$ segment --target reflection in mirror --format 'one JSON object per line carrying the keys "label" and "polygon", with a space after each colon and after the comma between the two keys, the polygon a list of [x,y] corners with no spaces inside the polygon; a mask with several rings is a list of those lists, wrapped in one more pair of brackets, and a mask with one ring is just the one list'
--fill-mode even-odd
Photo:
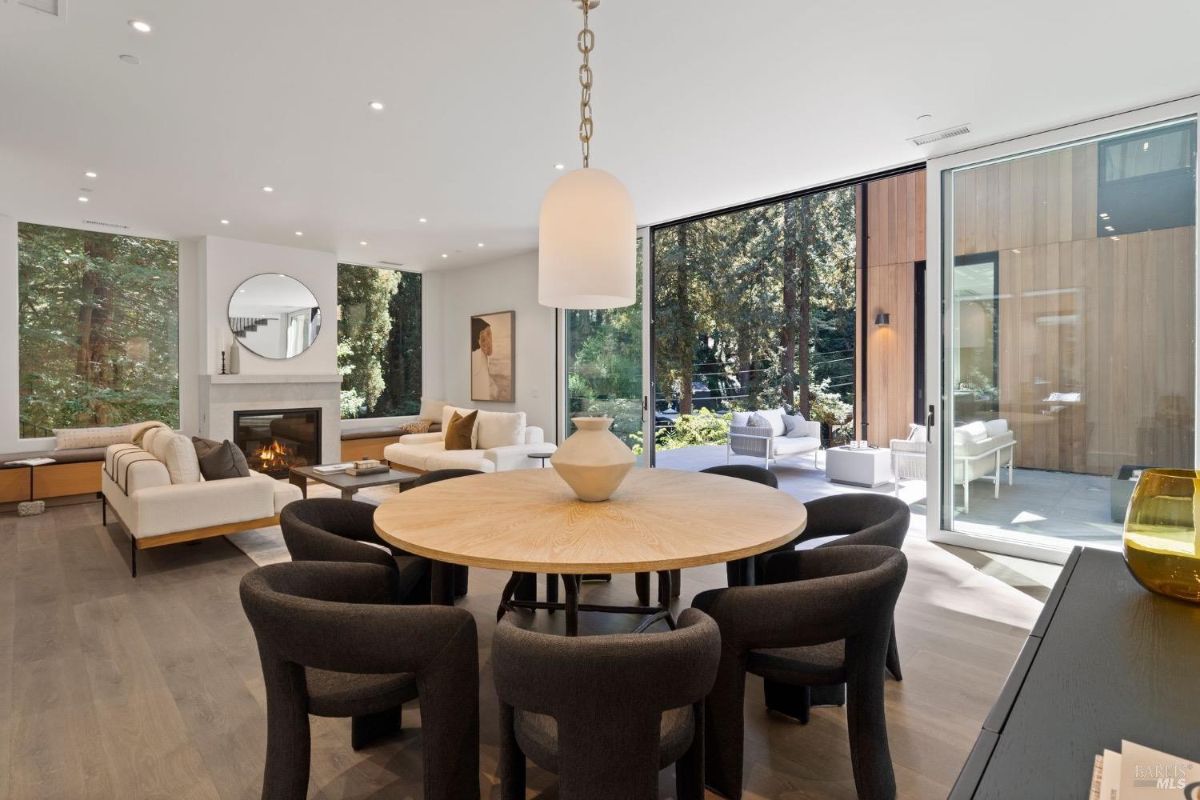
{"label": "reflection in mirror", "polygon": [[321,325],[321,310],[313,293],[301,282],[285,274],[268,273],[253,276],[242,283],[231,297],[228,308],[229,325],[238,342],[252,352],[267,358],[280,359],[292,358],[302,353],[310,347],[319,333]]}

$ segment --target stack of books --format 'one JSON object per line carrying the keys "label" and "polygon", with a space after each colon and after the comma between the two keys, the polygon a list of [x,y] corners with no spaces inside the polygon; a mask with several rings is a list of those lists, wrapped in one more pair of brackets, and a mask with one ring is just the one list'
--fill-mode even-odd
{"label": "stack of books", "polygon": [[377,460],[371,459],[357,460],[350,467],[346,469],[346,474],[352,476],[364,476],[389,472],[389,466]]}
{"label": "stack of books", "polygon": [[1105,750],[1103,754],[1095,757],[1089,800],[1167,800],[1200,798],[1200,765],[1129,741],[1122,741],[1120,752]]}

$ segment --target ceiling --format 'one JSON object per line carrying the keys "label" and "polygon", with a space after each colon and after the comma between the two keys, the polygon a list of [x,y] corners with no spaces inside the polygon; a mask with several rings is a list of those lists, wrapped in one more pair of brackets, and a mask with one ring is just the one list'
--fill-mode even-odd
{"label": "ceiling", "polygon": [[[463,266],[535,248],[538,205],[559,164],[578,166],[577,8],[567,0],[203,0],[163,3],[146,0],[68,0],[65,22],[0,0],[0,213],[31,221],[79,226],[84,219],[130,226],[130,232],[176,238],[217,235],[326,250],[360,264],[389,260],[417,269]],[[659,222],[1200,91],[1196,41],[1200,4],[1190,0],[1127,2],[1011,0],[989,17],[987,4],[949,0],[799,2],[792,0],[603,0],[592,20],[596,32],[593,164],[616,173],[631,190],[640,223]],[[919,149],[906,137],[971,122],[970,135]],[[154,25],[147,36],[126,24],[137,17]],[[121,63],[120,54],[136,55],[140,65]]]}

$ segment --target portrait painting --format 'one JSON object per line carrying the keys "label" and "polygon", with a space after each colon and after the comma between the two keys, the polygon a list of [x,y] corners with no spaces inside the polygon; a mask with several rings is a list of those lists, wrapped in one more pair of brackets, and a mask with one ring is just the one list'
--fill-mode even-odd
{"label": "portrait painting", "polygon": [[505,311],[472,316],[470,322],[470,340],[471,344],[470,363],[471,372],[470,385],[472,401],[514,402],[514,353],[515,311]]}

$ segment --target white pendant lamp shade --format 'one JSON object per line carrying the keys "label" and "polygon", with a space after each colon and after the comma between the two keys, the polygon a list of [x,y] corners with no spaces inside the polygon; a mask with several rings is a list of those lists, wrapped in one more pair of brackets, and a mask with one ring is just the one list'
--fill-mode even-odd
{"label": "white pendant lamp shade", "polygon": [[539,303],[546,306],[570,309],[600,309],[627,306],[636,300],[636,227],[634,209],[629,193],[618,179],[608,172],[594,168],[584,168],[562,175],[547,191],[542,202],[539,221]]}

